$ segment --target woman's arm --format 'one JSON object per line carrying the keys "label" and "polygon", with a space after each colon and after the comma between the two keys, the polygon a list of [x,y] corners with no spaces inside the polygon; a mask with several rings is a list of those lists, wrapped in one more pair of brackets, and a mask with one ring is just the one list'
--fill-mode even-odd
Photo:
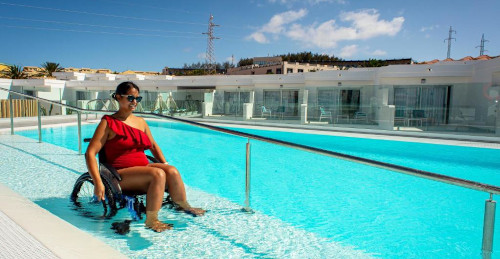
{"label": "woman's arm", "polygon": [[85,156],[87,167],[92,178],[94,183],[94,195],[100,200],[105,200],[105,191],[99,171],[96,156],[101,149],[104,145],[107,139],[108,133],[106,129],[107,127],[107,123],[105,119],[102,119],[95,132],[92,138],[86,151]]}
{"label": "woman's arm", "polygon": [[168,164],[159,146],[155,141],[150,131],[149,127],[145,121],[146,120],[143,120],[145,125],[145,132],[149,139],[151,143],[151,152],[155,158],[161,162],[162,163],[166,163]]}

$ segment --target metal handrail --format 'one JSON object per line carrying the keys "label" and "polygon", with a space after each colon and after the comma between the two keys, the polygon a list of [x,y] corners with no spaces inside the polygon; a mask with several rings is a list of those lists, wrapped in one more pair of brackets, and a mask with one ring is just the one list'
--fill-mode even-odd
{"label": "metal handrail", "polygon": [[[418,177],[446,183],[497,195],[500,194],[500,186],[491,185],[464,179],[449,176],[397,165],[359,157],[308,146],[285,141],[261,136],[218,127],[175,117],[159,114],[140,112],[133,113],[149,117],[154,117],[172,120],[225,133],[265,142],[293,148],[313,153],[325,155],[331,157],[371,166]],[[35,99],[64,107],[81,112],[108,114],[115,111],[108,111],[84,109],[50,100],[21,93],[11,90],[0,88],[2,90],[30,98]]]}
{"label": "metal handrail", "polygon": [[[496,186],[468,180],[411,168],[378,161],[345,154],[308,146],[256,135],[227,129],[187,120],[160,114],[137,112],[134,113],[148,117],[157,117],[172,120],[229,134],[248,138],[246,149],[246,184],[245,192],[246,196],[245,203],[246,206],[243,211],[251,212],[250,205],[250,139],[256,140],[279,145],[340,159],[384,169],[409,175],[458,186],[488,193],[490,194],[490,199],[486,200],[485,207],[483,229],[482,254],[484,259],[490,259],[492,251],[496,203],[493,199],[493,194],[500,194],[500,187]],[[77,111],[78,119],[79,152],[81,155],[81,113],[111,113],[108,111],[90,110],[84,109],[38,97],[36,97],[7,89],[0,88],[0,89],[15,94],[61,106]],[[14,134],[12,99],[10,95],[11,115],[11,134]],[[41,143],[41,130],[40,107],[39,109],[38,122],[39,140]]]}

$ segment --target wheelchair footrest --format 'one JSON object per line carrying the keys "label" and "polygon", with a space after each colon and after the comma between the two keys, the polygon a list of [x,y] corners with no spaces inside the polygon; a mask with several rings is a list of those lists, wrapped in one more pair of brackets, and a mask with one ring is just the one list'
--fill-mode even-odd
{"label": "wheelchair footrest", "polygon": [[123,199],[124,199],[126,203],[126,207],[131,216],[133,220],[137,220],[141,219],[140,215],[138,212],[139,205],[137,199],[134,197],[123,195]]}

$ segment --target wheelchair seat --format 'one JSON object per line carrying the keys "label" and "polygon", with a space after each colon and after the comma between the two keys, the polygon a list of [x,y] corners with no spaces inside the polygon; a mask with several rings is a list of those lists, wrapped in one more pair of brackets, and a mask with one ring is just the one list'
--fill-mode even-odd
{"label": "wheelchair seat", "polygon": [[[131,216],[135,220],[142,219],[142,215],[145,211],[144,198],[145,193],[135,192],[123,191],[120,186],[121,177],[115,168],[108,164],[106,160],[104,148],[101,148],[98,155],[99,167],[99,172],[105,188],[105,201],[99,202],[94,195],[94,184],[89,172],[82,174],[75,182],[70,198],[71,200],[79,210],[83,210],[85,215],[102,217],[106,218],[110,218],[116,214],[119,209],[127,208]],[[164,189],[167,194],[162,206],[173,203],[169,195],[167,188]],[[152,156],[146,155],[149,161],[156,164],[160,162]],[[91,138],[86,138],[83,142],[90,142]]]}

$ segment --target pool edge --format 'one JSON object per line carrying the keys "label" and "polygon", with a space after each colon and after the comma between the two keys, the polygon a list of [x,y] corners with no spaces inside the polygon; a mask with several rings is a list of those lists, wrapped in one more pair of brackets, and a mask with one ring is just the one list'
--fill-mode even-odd
{"label": "pool edge", "polygon": [[69,223],[61,219],[19,194],[13,191],[4,184],[0,183],[0,210],[19,226],[53,253],[60,258],[92,258],[96,257],[115,258],[127,258],[127,257],[103,242],[89,234],[75,227]]}

